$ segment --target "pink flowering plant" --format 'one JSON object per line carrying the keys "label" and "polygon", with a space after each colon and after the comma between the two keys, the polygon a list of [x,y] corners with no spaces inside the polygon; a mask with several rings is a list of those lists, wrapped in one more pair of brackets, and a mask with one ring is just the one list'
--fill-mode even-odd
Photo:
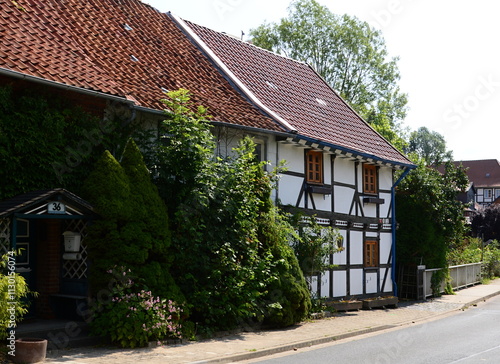
{"label": "pink flowering plant", "polygon": [[110,338],[112,342],[122,347],[132,348],[145,346],[150,342],[155,341],[160,343],[164,339],[181,338],[181,322],[182,308],[173,301],[153,296],[152,292],[145,289],[137,290],[136,285],[130,277],[130,270],[116,267],[107,272],[112,275],[112,293],[109,298],[98,303],[98,308],[91,324],[93,334]]}

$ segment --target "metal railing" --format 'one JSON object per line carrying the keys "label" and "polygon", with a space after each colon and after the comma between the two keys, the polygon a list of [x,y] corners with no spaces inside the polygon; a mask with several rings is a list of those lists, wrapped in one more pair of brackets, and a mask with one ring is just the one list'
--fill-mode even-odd
{"label": "metal railing", "polygon": [[[481,281],[481,270],[482,262],[475,263],[452,266],[448,268],[450,272],[451,282],[451,287],[456,290],[480,283]],[[442,269],[441,267],[436,269],[425,269],[423,278],[425,297],[429,297],[433,295],[431,284],[431,280],[433,273]],[[441,282],[440,293],[444,293],[445,287],[445,282]]]}

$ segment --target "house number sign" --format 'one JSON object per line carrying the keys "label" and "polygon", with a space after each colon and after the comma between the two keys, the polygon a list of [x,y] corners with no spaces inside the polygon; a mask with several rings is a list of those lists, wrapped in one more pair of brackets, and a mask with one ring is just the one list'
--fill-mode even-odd
{"label": "house number sign", "polygon": [[48,213],[51,214],[65,214],[66,212],[66,208],[65,204],[64,204],[59,201],[52,201],[48,203]]}

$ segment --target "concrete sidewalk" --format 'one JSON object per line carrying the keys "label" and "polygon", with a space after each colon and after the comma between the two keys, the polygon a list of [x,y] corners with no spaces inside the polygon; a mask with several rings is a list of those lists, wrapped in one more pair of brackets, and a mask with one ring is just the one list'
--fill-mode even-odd
{"label": "concrete sidewalk", "polygon": [[500,294],[500,278],[487,285],[479,285],[461,290],[452,295],[417,303],[413,302],[401,303],[397,309],[385,309],[363,310],[337,314],[333,317],[314,321],[306,322],[288,329],[267,331],[245,332],[210,340],[179,345],[140,349],[80,348],[64,350],[47,354],[46,363],[63,363],[88,364],[95,363],[118,364],[134,364],[144,362],[149,364],[202,363],[228,363],[253,359],[264,356],[330,342],[354,336],[422,322],[466,308]]}

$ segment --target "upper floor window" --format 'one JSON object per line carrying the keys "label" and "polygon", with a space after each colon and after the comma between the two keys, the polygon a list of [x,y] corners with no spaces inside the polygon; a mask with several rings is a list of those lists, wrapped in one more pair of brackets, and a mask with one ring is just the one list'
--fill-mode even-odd
{"label": "upper floor window", "polygon": [[308,183],[314,183],[323,184],[323,153],[319,151],[308,150],[306,153],[306,179]]}
{"label": "upper floor window", "polygon": [[485,198],[489,199],[492,198],[492,190],[490,189],[484,189],[484,198]]}
{"label": "upper floor window", "polygon": [[378,192],[377,189],[377,169],[375,165],[364,164],[363,167],[363,192],[366,193],[371,194],[375,194]]}

